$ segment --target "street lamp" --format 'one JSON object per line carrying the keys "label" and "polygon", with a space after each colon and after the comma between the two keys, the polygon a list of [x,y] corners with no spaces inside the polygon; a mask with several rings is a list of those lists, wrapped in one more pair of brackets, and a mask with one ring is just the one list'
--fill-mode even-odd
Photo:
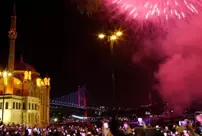
{"label": "street lamp", "polygon": [[112,35],[111,37],[110,35],[110,41],[114,41],[118,38],[117,37],[116,35]]}
{"label": "street lamp", "polygon": [[106,35],[103,33],[98,34],[98,38],[102,40],[106,38],[107,36],[107,39],[110,43],[110,47],[112,55],[113,55],[113,50],[114,42],[118,40],[123,34],[121,31],[116,31],[118,32],[115,32],[111,35]]}
{"label": "street lamp", "polygon": [[104,37],[107,37],[107,39],[110,44],[110,48],[112,59],[112,85],[114,97],[115,97],[115,79],[114,68],[113,61],[114,47],[114,42],[118,40],[123,34],[121,31],[117,31],[115,32],[111,35],[106,35],[102,33],[101,32],[98,36],[98,38],[102,40],[106,38]]}
{"label": "street lamp", "polygon": [[101,39],[105,38],[105,35],[102,33],[98,35],[98,38]]}
{"label": "street lamp", "polygon": [[3,123],[4,113],[4,102],[5,98],[4,97],[6,89],[6,87],[8,83],[8,78],[11,77],[12,74],[11,73],[7,71],[2,71],[4,72],[0,72],[0,76],[3,77],[4,83],[3,97],[2,108],[2,121]]}
{"label": "street lamp", "polygon": [[116,34],[118,36],[122,36],[122,32],[121,31],[117,31]]}

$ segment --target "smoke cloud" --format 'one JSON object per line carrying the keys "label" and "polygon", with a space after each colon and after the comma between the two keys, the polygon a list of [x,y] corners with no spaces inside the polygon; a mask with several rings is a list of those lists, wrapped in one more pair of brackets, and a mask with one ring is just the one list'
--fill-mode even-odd
{"label": "smoke cloud", "polygon": [[158,86],[158,90],[162,97],[164,101],[169,102],[169,106],[174,109],[177,113],[183,113],[184,109],[189,107],[194,99],[198,99],[202,98],[202,38],[202,16],[198,16],[197,18],[192,18],[188,24],[183,21],[178,22],[177,27],[168,26],[170,27],[167,32],[165,39],[160,38],[156,38],[155,42],[147,42],[151,40],[147,40],[143,48],[137,55],[135,54],[133,58],[134,62],[138,62],[141,60],[142,56],[155,55],[162,58],[164,62],[160,64],[158,70],[155,75],[159,82]]}

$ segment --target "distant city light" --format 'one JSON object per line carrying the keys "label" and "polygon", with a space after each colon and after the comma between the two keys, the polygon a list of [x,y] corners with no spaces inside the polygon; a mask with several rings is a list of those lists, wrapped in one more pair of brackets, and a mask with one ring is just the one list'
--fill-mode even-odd
{"label": "distant city light", "polygon": [[59,120],[56,118],[54,118],[54,122],[57,122]]}

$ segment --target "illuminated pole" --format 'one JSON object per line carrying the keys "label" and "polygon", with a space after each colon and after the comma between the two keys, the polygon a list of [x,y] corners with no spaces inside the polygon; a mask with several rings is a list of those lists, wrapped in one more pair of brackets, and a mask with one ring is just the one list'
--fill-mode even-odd
{"label": "illuminated pole", "polygon": [[4,115],[4,110],[5,96],[6,88],[8,83],[8,79],[11,75],[11,73],[6,71],[2,71],[4,72],[0,72],[0,74],[3,78],[4,82],[3,99],[2,97],[3,101],[2,99],[3,102],[2,103],[2,121],[3,123]]}
{"label": "illuminated pole", "polygon": [[114,66],[114,41],[116,38],[115,36],[114,39],[112,35],[111,37],[109,37],[110,44],[110,48],[112,60],[112,87],[114,98],[115,96],[115,79]]}
{"label": "illuminated pole", "polygon": [[[113,35],[110,36],[107,36],[108,40],[110,43],[110,49],[112,60],[112,90],[114,98],[115,103],[116,101],[116,97],[115,99],[116,95],[115,92],[116,94],[115,84],[115,79],[114,64],[114,59],[113,61],[114,57],[114,43],[118,38],[122,36],[122,32],[120,31],[115,32]],[[98,37],[100,39],[104,39],[105,38],[105,34],[99,34]]]}

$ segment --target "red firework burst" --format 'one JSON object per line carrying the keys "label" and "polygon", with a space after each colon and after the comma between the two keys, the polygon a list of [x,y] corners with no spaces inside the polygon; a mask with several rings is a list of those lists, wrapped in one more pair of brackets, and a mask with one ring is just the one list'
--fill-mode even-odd
{"label": "red firework burst", "polygon": [[202,2],[201,0],[106,0],[105,3],[106,5],[110,3],[110,5],[113,4],[118,8],[118,12],[124,13],[128,13],[129,16],[138,20],[154,20],[158,19],[162,20],[177,19],[187,19],[194,14],[198,14],[199,13],[198,8],[201,8]]}

